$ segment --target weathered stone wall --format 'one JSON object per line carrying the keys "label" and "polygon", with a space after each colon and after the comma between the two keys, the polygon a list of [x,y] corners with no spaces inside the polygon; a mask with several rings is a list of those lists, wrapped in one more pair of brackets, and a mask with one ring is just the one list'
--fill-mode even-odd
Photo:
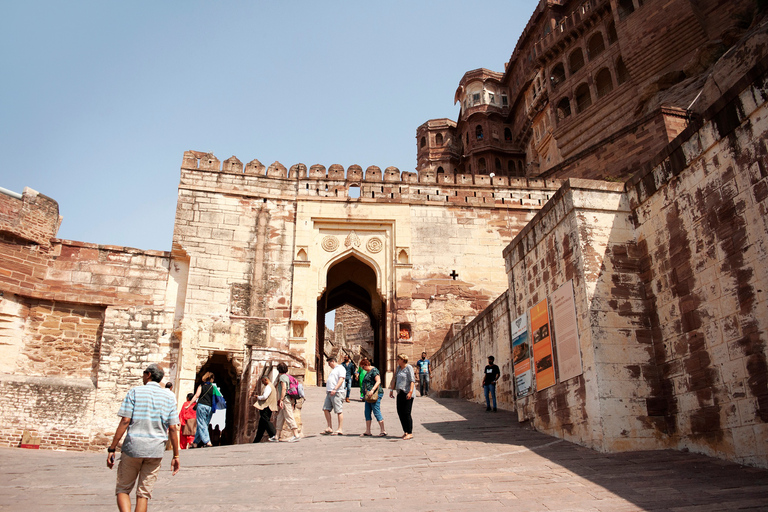
{"label": "weathered stone wall", "polygon": [[6,235],[10,235],[43,246],[48,246],[58,230],[61,221],[57,202],[27,187],[23,192],[20,198],[0,193],[0,232]]}
{"label": "weathered stone wall", "polygon": [[[0,193],[0,375],[3,391],[0,395],[0,407],[9,412],[0,421],[0,444],[17,447],[24,429],[41,436],[42,448],[98,449],[108,442],[116,424],[115,415],[126,389],[141,383],[141,370],[151,362],[162,362],[174,379],[170,341],[173,317],[165,309],[169,254],[156,251],[146,251],[53,239],[60,222],[57,203],[26,188],[21,198]],[[136,308],[143,313],[122,314]]]}
{"label": "weathered stone wall", "polygon": [[369,317],[364,313],[348,304],[336,309],[335,324],[334,332],[336,336],[341,336],[345,353],[348,353],[357,365],[362,357],[373,357],[373,350],[374,334]]}
{"label": "weathered stone wall", "polygon": [[625,181],[643,164],[648,160],[648,156],[661,152],[688,124],[688,114],[680,109],[667,108],[658,110],[625,127],[603,140],[578,153],[542,174],[541,177],[566,179],[570,177],[616,181]]}
{"label": "weathered stone wall", "polygon": [[654,404],[672,418],[663,430],[676,445],[754,465],[768,466],[768,373],[765,332],[768,326],[765,291],[768,285],[765,262],[768,225],[765,221],[768,192],[768,116],[766,72],[768,63],[764,60],[706,112],[703,121],[685,132],[680,141],[629,183],[629,196],[636,216],[638,244],[647,252],[643,261],[646,297],[655,305],[652,319],[653,351],[659,382]]}
{"label": "weathered stone wall", "polygon": [[483,378],[488,356],[493,356],[500,367],[501,375],[496,388],[497,403],[500,409],[514,409],[513,369],[511,363],[510,313],[508,301],[508,292],[504,292],[480,314],[454,336],[435,353],[428,356],[433,367],[441,369],[433,372],[430,387],[439,393],[446,392],[450,395],[457,391],[460,397],[484,404]]}
{"label": "weathered stone wall", "polygon": [[0,428],[0,446],[18,446],[25,429],[40,438],[40,449],[50,449],[87,450],[102,447],[111,440],[111,436],[107,439],[108,432],[94,435],[92,426],[94,397],[96,390],[93,382],[89,379],[31,377],[20,375],[5,375],[0,375],[0,394],[4,413],[2,428]]}
{"label": "weathered stone wall", "polygon": [[[764,266],[768,224],[765,219],[768,190],[768,103],[767,63],[763,60],[624,186],[570,179],[504,251],[508,276],[512,317],[523,313],[572,278],[584,374],[517,400],[518,417],[551,434],[604,451],[664,448],[685,448],[751,465],[768,466],[768,371],[765,333],[768,322],[765,305],[768,276]],[[459,343],[471,335],[467,327],[445,345],[441,355],[455,349],[453,358],[436,357],[435,382],[446,382],[458,365],[479,365],[483,358],[474,345],[465,347]],[[457,385],[469,399],[474,394]]]}
{"label": "weathered stone wall", "polygon": [[104,307],[30,299],[23,304],[26,311],[26,320],[24,344],[17,360],[17,367],[15,373],[31,376],[57,376],[75,378],[90,378],[95,381],[95,367],[100,355],[99,351],[104,318]]}

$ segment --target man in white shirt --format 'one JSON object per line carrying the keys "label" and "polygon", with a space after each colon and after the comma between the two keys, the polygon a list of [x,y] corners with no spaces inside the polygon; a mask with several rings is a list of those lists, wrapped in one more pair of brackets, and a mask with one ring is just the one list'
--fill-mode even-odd
{"label": "man in white shirt", "polygon": [[[328,435],[343,435],[343,419],[342,406],[346,393],[343,387],[346,375],[346,370],[344,366],[338,364],[334,357],[329,357],[326,361],[332,370],[326,382],[326,389],[327,393],[323,408],[327,423],[327,429],[321,433]],[[334,432],[332,428],[332,420],[331,411],[333,411],[338,415],[338,429]]]}

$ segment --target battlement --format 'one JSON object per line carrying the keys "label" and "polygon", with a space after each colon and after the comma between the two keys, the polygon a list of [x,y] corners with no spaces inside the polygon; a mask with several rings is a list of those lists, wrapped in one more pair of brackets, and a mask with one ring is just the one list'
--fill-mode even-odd
{"label": "battlement", "polygon": [[4,190],[0,195],[0,234],[5,233],[42,246],[49,246],[51,239],[57,234],[61,221],[58,204],[56,201],[26,186],[22,195]]}
{"label": "battlement", "polygon": [[401,172],[397,167],[391,166],[383,170],[376,166],[370,166],[364,171],[360,165],[351,165],[345,170],[340,164],[334,164],[327,168],[319,163],[308,167],[302,163],[292,165],[289,169],[277,161],[267,167],[255,158],[244,165],[237,157],[233,156],[222,162],[214,154],[189,150],[184,153],[181,170],[203,171],[302,181],[322,181],[333,182],[336,187],[362,186],[364,184],[436,185],[495,189],[499,188],[520,190],[527,189],[539,189],[556,190],[561,185],[562,180],[481,175],[437,173],[433,171],[411,172]]}

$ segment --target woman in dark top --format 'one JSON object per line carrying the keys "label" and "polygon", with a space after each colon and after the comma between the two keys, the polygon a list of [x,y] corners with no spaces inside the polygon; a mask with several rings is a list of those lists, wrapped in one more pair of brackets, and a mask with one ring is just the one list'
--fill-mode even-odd
{"label": "woman in dark top", "polygon": [[203,376],[201,385],[197,389],[195,394],[190,404],[197,403],[197,413],[196,417],[197,423],[197,428],[194,440],[191,447],[195,448],[205,446],[209,447],[212,446],[208,430],[208,426],[212,416],[213,389],[214,374],[210,372],[206,372]]}
{"label": "woman in dark top", "polygon": [[383,417],[380,410],[380,405],[383,394],[383,389],[381,385],[381,377],[378,369],[372,366],[370,362],[367,358],[363,358],[358,366],[367,372],[362,384],[364,396],[366,401],[365,405],[364,414],[366,425],[366,431],[360,436],[372,436],[371,428],[372,420],[372,414],[375,416],[380,428],[380,437],[385,437],[387,434],[384,425]]}

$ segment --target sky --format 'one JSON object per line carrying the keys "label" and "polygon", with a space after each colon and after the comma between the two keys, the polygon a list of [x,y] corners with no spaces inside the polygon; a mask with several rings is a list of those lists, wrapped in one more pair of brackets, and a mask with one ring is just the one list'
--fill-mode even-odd
{"label": "sky", "polygon": [[449,0],[331,1],[67,1],[22,1],[3,4],[4,27],[0,34],[0,143],[0,187],[20,193],[27,186],[57,201],[63,220],[57,237],[85,242],[166,251],[171,248],[180,167],[184,150],[210,151],[222,161],[234,155],[245,163],[256,158],[267,166],[277,160],[287,167],[297,163],[397,167],[402,171],[414,171],[416,163],[416,128],[429,119],[446,117],[457,120],[458,110],[452,99],[463,73],[481,67],[502,72],[538,0],[491,0],[481,3]]}

